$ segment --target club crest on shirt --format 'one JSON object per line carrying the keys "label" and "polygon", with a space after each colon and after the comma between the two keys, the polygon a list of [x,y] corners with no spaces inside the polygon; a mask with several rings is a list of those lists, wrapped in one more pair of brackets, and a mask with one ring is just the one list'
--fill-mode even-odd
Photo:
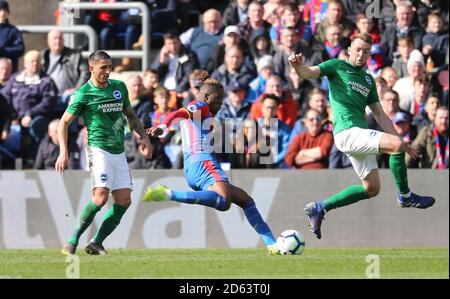
{"label": "club crest on shirt", "polygon": [[118,90],[114,90],[113,93],[113,97],[118,100],[120,100],[122,97],[122,95],[120,91]]}
{"label": "club crest on shirt", "polygon": [[366,76],[365,78],[367,83],[370,85],[372,85],[372,82],[369,76]]}
{"label": "club crest on shirt", "polygon": [[107,180],[107,174],[106,173],[102,173],[100,176],[100,178],[102,182],[106,182]]}
{"label": "club crest on shirt", "polygon": [[189,105],[187,108],[187,110],[193,113],[197,111],[197,106],[193,105]]}

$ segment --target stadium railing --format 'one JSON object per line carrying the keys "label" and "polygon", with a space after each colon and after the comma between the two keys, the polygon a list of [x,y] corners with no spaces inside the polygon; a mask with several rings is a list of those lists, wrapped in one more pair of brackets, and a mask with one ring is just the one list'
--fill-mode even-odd
{"label": "stadium railing", "polygon": [[[148,8],[145,3],[139,2],[108,3],[61,2],[60,1],[59,6],[61,13],[61,25],[66,26],[74,26],[74,18],[79,18],[81,10],[101,10],[105,9],[110,10],[126,10],[132,8],[138,8],[142,14],[142,31],[144,41],[142,50],[108,50],[108,54],[113,58],[121,58],[125,57],[134,58],[141,58],[142,66],[142,70],[147,69],[150,65],[150,46],[151,42],[150,31],[150,13]],[[86,57],[91,53],[83,52],[83,56]],[[74,47],[73,44],[68,46]]]}
{"label": "stadium railing", "polygon": [[87,25],[62,26],[55,25],[17,25],[18,29],[23,33],[46,33],[52,30],[57,29],[63,33],[77,33],[86,34],[88,38],[89,42],[88,51],[90,53],[98,49],[97,34],[91,26]]}

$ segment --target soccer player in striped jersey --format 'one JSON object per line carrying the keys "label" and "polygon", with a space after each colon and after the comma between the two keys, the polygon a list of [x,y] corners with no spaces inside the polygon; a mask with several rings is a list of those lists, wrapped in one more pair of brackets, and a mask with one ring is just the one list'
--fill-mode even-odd
{"label": "soccer player in striped jersey", "polygon": [[[349,54],[349,60],[342,60],[332,59],[311,67],[303,65],[303,59],[302,54],[293,54],[287,59],[299,76],[305,79],[317,79],[324,76],[328,77],[330,94],[329,96],[334,123],[333,133],[336,146],[341,151],[347,154],[362,184],[350,186],[326,200],[308,203],[305,209],[312,231],[317,238],[321,239],[321,225],[325,213],[333,209],[355,203],[361,200],[376,196],[380,190],[380,181],[377,166],[376,155],[382,153],[390,154],[389,165],[398,191],[397,200],[400,207],[412,207],[425,209],[433,205],[435,201],[434,197],[421,196],[411,192],[408,185],[407,172],[405,161],[405,151],[414,158],[418,152],[399,137],[391,121],[384,111],[379,101],[374,78],[366,72],[363,68],[371,54],[372,39],[370,34],[361,34],[354,37],[348,50]],[[366,105],[370,108],[376,120],[384,132],[369,129],[365,114]]]}
{"label": "soccer player in striped jersey", "polygon": [[171,190],[167,187],[160,185],[155,188],[148,188],[143,197],[143,201],[164,201],[171,200],[183,203],[204,205],[220,211],[227,211],[232,203],[242,208],[247,219],[250,224],[260,236],[268,250],[268,254],[273,255],[279,253],[275,244],[276,242],[270,229],[261,216],[252,198],[243,190],[229,183],[228,179],[214,155],[210,138],[213,131],[212,118],[220,109],[222,105],[224,92],[223,87],[216,79],[206,79],[200,88],[198,100],[193,101],[185,107],[169,114],[160,125],[146,130],[152,136],[161,136],[170,125],[178,121],[181,129],[184,160],[184,173],[189,186],[196,191],[184,192]]}

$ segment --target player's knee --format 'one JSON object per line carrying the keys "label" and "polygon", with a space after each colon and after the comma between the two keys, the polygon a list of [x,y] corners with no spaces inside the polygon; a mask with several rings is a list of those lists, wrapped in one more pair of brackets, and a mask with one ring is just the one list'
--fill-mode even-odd
{"label": "player's knee", "polygon": [[373,184],[365,186],[365,188],[367,192],[369,198],[370,198],[374,197],[378,195],[380,191],[380,185],[378,184]]}
{"label": "player's knee", "polygon": [[216,208],[218,211],[222,211],[223,212],[229,210],[231,206],[231,202],[227,201],[226,200],[223,204]]}
{"label": "player's knee", "polygon": [[131,205],[132,201],[131,202],[131,197],[126,197],[128,198],[125,198],[121,200],[120,199],[120,203],[119,201],[118,204],[126,208],[127,208]]}

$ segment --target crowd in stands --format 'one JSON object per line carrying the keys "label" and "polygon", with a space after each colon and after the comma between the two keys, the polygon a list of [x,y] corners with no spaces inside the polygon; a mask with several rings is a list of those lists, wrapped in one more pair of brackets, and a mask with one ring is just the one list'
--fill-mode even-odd
{"label": "crowd in stands", "polygon": [[[374,10],[371,2],[346,0],[234,0],[226,1],[142,0],[151,9],[151,39],[161,39],[161,46],[151,51],[158,51],[149,69],[135,71],[125,79],[131,105],[146,128],[160,124],[168,113],[187,105],[198,97],[198,90],[205,78],[212,77],[224,85],[224,104],[215,117],[216,128],[224,139],[217,153],[218,159],[232,168],[260,168],[313,169],[352,167],[348,158],[335,147],[333,140],[333,117],[329,104],[327,79],[304,80],[289,66],[287,58],[292,53],[303,53],[306,65],[315,65],[330,59],[348,59],[347,49],[353,36],[362,33],[370,33],[373,40],[372,53],[365,70],[374,76],[381,105],[401,137],[411,143],[420,152],[417,160],[407,156],[407,167],[448,169],[449,155],[448,66],[449,55],[448,40],[448,2],[443,0],[379,1],[380,7]],[[21,33],[9,20],[10,7],[7,1],[0,0],[0,147],[1,169],[15,169],[17,158],[23,159],[23,168],[53,169],[58,153],[57,124],[75,90],[89,80],[89,70],[80,50],[85,44],[74,50],[65,46],[63,34],[55,29],[47,34],[47,49],[26,50]],[[123,11],[94,10],[83,13],[82,23],[91,25],[98,33],[100,49],[139,49],[146,41],[142,39],[140,11],[130,9]],[[143,157],[138,135],[126,131],[126,155],[132,169],[181,168],[180,146],[181,138],[174,127],[165,137],[151,139],[155,149],[151,160]],[[70,169],[88,169],[85,153],[87,138],[82,118],[69,127]],[[123,58],[115,67],[115,73],[134,69],[132,58]],[[201,19],[193,26],[189,26],[189,12],[195,9],[201,11]],[[370,128],[380,130],[368,108],[366,114]],[[388,167],[388,155],[378,155],[379,167]],[[90,2],[127,2],[116,0],[94,0]],[[19,67],[19,58],[23,58],[23,67]]]}

